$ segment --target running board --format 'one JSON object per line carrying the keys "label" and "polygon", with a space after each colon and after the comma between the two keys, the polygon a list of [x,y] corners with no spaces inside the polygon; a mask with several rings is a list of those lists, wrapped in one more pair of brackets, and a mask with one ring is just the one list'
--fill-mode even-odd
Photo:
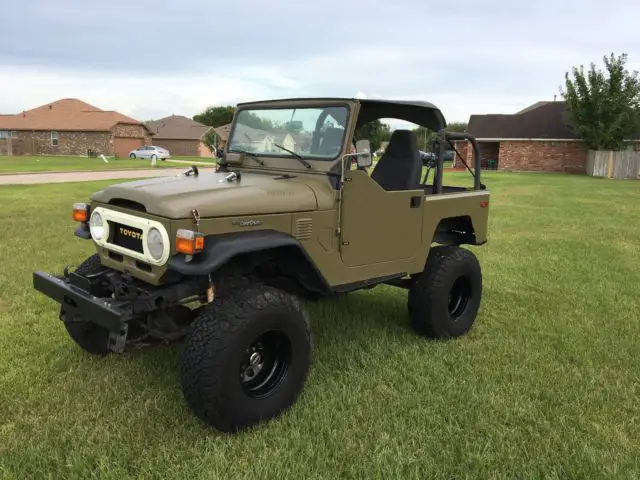
{"label": "running board", "polygon": [[355,282],[347,284],[339,285],[333,288],[333,292],[340,293],[344,293],[366,288],[372,287],[381,284],[391,284],[392,281],[400,280],[408,274],[406,273],[401,273],[397,274],[389,275],[386,276],[369,279],[363,281]]}

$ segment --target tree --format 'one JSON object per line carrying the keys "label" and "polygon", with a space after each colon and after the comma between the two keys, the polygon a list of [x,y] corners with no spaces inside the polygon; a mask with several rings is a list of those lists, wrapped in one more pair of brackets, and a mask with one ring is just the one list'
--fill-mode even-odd
{"label": "tree", "polygon": [[468,126],[467,122],[463,122],[458,121],[454,122],[450,122],[445,129],[446,131],[451,132],[455,132],[462,133],[466,132],[467,126]]}
{"label": "tree", "polygon": [[216,145],[218,140],[217,135],[214,130],[210,130],[204,135],[203,140],[206,145]]}
{"label": "tree", "polygon": [[281,126],[271,121],[270,119],[262,117],[253,112],[247,111],[243,111],[239,116],[238,122],[244,125],[258,130],[271,131],[278,130]]}
{"label": "tree", "polygon": [[356,140],[369,139],[372,151],[374,152],[378,150],[383,142],[389,140],[391,133],[389,125],[378,120],[374,120],[363,125],[357,129],[354,136]]}
{"label": "tree", "polygon": [[202,112],[194,116],[193,119],[194,120],[208,126],[217,127],[230,123],[232,121],[235,111],[235,107],[230,105],[226,106],[215,106],[209,107]]}
{"label": "tree", "polygon": [[571,127],[575,134],[587,143],[588,148],[595,150],[622,150],[625,146],[625,141],[636,136],[640,130],[640,82],[637,71],[629,72],[625,67],[628,58],[626,53],[616,57],[612,52],[609,56],[604,56],[605,71],[596,68],[594,63],[590,63],[590,68],[586,73],[583,66],[572,68],[571,73],[566,72],[564,88],[561,93],[565,101]]}
{"label": "tree", "polygon": [[[425,151],[431,151],[433,142],[436,138],[437,134],[438,133],[424,127],[418,127],[412,130],[416,137],[419,148]],[[468,124],[465,122],[458,121],[449,123],[445,129],[446,131],[453,132],[458,132],[462,133],[466,131]]]}

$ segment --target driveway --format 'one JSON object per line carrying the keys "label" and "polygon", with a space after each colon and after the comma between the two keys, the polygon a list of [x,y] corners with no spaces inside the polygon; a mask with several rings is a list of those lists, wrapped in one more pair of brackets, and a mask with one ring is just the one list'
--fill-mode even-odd
{"label": "driveway", "polygon": [[[183,168],[164,168],[141,170],[108,170],[89,172],[60,172],[40,173],[18,174],[10,174],[0,175],[0,185],[39,184],[77,182],[116,179],[145,178],[156,177],[175,176],[186,170],[188,167]],[[203,171],[208,171],[210,168],[203,168]]]}

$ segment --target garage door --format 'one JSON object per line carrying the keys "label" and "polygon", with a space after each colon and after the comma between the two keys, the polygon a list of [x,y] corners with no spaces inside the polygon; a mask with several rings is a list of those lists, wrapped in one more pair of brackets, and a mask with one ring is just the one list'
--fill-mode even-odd
{"label": "garage door", "polygon": [[129,152],[138,148],[144,145],[144,139],[140,138],[134,138],[114,137],[114,153],[117,158],[125,158],[129,156]]}

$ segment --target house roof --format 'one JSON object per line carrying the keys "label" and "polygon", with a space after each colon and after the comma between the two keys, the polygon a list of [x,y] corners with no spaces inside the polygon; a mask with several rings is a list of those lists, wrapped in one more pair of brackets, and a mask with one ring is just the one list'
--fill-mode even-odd
{"label": "house roof", "polygon": [[577,138],[569,126],[567,113],[565,109],[565,101],[540,101],[514,114],[497,114],[471,115],[468,123],[467,132],[479,139],[573,139]]}
{"label": "house roof", "polygon": [[[255,141],[261,141],[270,134],[268,132],[253,128],[243,124],[237,122],[236,126],[237,132],[243,134],[246,140]],[[228,141],[230,131],[231,123],[213,128],[214,132],[222,139],[225,141]]]}
{"label": "house roof", "polygon": [[178,139],[199,140],[212,128],[187,117],[179,115],[173,115],[147,123],[147,125],[154,134],[154,139]]}
{"label": "house roof", "polygon": [[213,128],[214,132],[223,140],[227,142],[229,134],[231,125],[231,123],[216,127]]}
{"label": "house roof", "polygon": [[0,130],[46,130],[69,131],[108,131],[117,124],[145,125],[139,121],[115,111],[106,111],[77,99],[69,98],[63,99],[12,115],[0,115]]}
{"label": "house roof", "polygon": [[263,140],[267,137],[271,135],[269,132],[262,130],[253,128],[241,123],[236,123],[235,130],[236,128],[236,135],[243,135],[244,139],[254,142],[259,142]]}

